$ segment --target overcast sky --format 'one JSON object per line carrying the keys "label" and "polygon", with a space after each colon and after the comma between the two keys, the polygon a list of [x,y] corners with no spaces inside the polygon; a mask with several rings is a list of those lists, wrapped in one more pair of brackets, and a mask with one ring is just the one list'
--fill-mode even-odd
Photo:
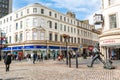
{"label": "overcast sky", "polygon": [[21,8],[30,4],[37,3],[39,3],[48,7],[52,9],[62,13],[64,14],[68,11],[74,12],[76,14],[76,18],[80,20],[82,20],[89,19],[91,24],[92,24],[93,20],[92,22],[93,18],[93,14],[99,11],[100,9],[100,1],[102,0],[19,0],[21,1],[17,0],[13,0],[13,10],[17,10],[17,9]]}

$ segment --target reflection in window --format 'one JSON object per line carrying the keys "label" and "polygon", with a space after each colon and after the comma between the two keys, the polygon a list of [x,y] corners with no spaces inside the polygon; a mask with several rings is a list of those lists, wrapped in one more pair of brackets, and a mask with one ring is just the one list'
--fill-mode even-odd
{"label": "reflection in window", "polygon": [[30,33],[28,31],[26,34],[26,40],[30,40]]}
{"label": "reflection in window", "polygon": [[52,41],[52,33],[49,33],[49,40]]}
{"label": "reflection in window", "polygon": [[37,8],[33,8],[33,13],[37,13]]}
{"label": "reflection in window", "polygon": [[55,41],[58,41],[58,36],[59,35],[55,34]]}
{"label": "reflection in window", "polygon": [[33,40],[37,40],[37,32],[34,31],[33,34]]}
{"label": "reflection in window", "polygon": [[45,33],[43,32],[41,32],[40,36],[40,40],[45,40]]}
{"label": "reflection in window", "polygon": [[20,33],[20,41],[24,40],[23,39],[23,35],[24,34]]}
{"label": "reflection in window", "polygon": [[115,28],[117,28],[116,15],[117,14],[112,14],[114,15],[110,15],[109,18],[110,22],[109,20],[110,24],[109,22],[110,28],[110,29]]}
{"label": "reflection in window", "polygon": [[37,18],[33,18],[33,26],[38,26],[37,23]]}

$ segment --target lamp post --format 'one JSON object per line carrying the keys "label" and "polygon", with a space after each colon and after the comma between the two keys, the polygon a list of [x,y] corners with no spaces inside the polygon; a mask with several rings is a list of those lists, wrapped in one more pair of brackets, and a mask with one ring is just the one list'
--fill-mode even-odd
{"label": "lamp post", "polygon": [[69,35],[63,34],[63,38],[65,39],[66,47],[66,63],[68,66],[68,57],[69,59],[69,67],[71,67],[71,63],[70,54],[68,56],[68,47],[67,49],[68,45],[68,39],[71,37]]}

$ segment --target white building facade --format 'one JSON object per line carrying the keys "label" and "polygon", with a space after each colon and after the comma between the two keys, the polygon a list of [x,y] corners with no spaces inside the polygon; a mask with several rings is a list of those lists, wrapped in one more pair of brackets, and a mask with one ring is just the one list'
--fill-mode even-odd
{"label": "white building facade", "polygon": [[120,1],[118,0],[102,0],[102,13],[104,20],[104,22],[102,28],[102,34],[100,36],[100,41],[101,49],[102,53],[103,53],[105,54],[107,58],[118,59],[120,59],[120,9],[119,11],[120,7]]}
{"label": "white building facade", "polygon": [[29,5],[14,12],[0,19],[0,25],[2,29],[6,34],[6,35],[8,42],[8,47],[3,49],[3,51],[11,51],[14,53],[23,52],[24,54],[31,53],[33,52],[31,51],[37,51],[37,53],[44,53],[44,54],[53,52],[54,51],[56,53],[60,53],[60,52],[65,50],[66,49],[66,45],[65,40],[63,37],[63,34],[69,35],[70,36],[67,46],[70,48],[68,49],[78,50],[82,45],[82,48],[86,48],[90,45],[94,45],[97,41],[98,43],[98,33],[92,31],[95,30],[95,27],[86,23],[83,21],[78,20],[75,18],[75,14],[68,12],[67,14],[63,14],[56,11],[48,8],[37,3],[34,4],[30,5]]}

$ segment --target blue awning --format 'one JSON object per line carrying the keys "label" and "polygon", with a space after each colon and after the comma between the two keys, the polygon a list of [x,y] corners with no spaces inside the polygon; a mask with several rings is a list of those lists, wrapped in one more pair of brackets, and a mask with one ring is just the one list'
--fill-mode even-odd
{"label": "blue awning", "polygon": [[24,46],[25,51],[26,50],[35,49],[35,46]]}
{"label": "blue awning", "polygon": [[72,47],[72,49],[76,51],[77,50],[79,49],[75,47]]}
{"label": "blue awning", "polygon": [[61,47],[61,50],[66,50],[66,47]]}
{"label": "blue awning", "polygon": [[16,46],[11,48],[13,49],[11,50],[22,50],[23,48],[23,46]]}
{"label": "blue awning", "polygon": [[36,49],[47,49],[47,46],[36,46]]}
{"label": "blue awning", "polygon": [[11,51],[11,47],[7,47],[5,48],[1,49],[4,51]]}
{"label": "blue awning", "polygon": [[60,49],[60,47],[58,46],[49,46],[49,49]]}

